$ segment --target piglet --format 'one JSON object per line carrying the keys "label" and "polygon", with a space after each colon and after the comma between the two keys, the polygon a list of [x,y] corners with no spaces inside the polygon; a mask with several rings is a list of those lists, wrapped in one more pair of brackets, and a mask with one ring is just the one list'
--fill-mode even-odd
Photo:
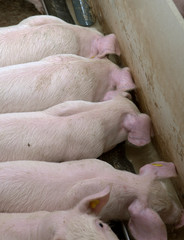
{"label": "piglet", "polygon": [[68,101],[54,106],[43,111],[38,112],[12,113],[0,114],[0,161],[31,160],[33,159],[56,162],[65,161],[76,159],[91,158],[97,157],[111,149],[121,142],[128,138],[128,141],[135,145],[140,146],[144,145],[150,142],[151,123],[149,116],[140,112],[132,101],[125,97],[129,93],[124,93],[110,100],[102,102],[95,103],[84,101]]}
{"label": "piglet", "polygon": [[[23,240],[27,239],[32,240],[74,240],[78,239],[93,240],[118,240],[116,236],[108,226],[108,225],[99,220],[100,219],[96,216],[106,204],[108,200],[110,190],[107,186],[107,188],[100,192],[86,197],[79,202],[71,209],[65,211],[51,212],[18,213],[0,213],[0,240]],[[94,207],[94,203],[97,201],[99,202],[98,206]]]}
{"label": "piglet", "polygon": [[[103,221],[114,220],[129,220],[129,228],[136,240],[167,240],[167,234],[165,224],[171,224],[177,227],[184,226],[184,217],[183,210],[174,202],[167,189],[165,183],[160,180],[172,177],[176,177],[176,171],[173,163],[157,162],[143,166],[138,175],[125,171],[117,170],[107,163],[96,159],[83,159],[83,160],[60,163],[53,163],[34,161],[21,161],[0,163],[0,212],[28,212],[44,210],[50,211],[71,209],[79,202],[86,197],[96,192],[103,191],[107,186],[111,186],[110,199],[99,214]],[[101,204],[98,198],[91,206],[95,208]]]}
{"label": "piglet", "polygon": [[119,90],[131,90],[135,88],[135,86],[132,80],[129,68],[124,68],[122,69],[107,59],[88,59],[80,56],[68,54],[64,54],[62,55],[56,55],[44,58],[40,61],[4,67],[0,69],[0,113],[11,112],[36,111],[45,109],[52,106],[68,100],[102,101],[107,92],[114,89]]}
{"label": "piglet", "polygon": [[97,57],[102,58],[109,54],[115,54],[120,55],[120,49],[116,38],[114,34],[103,36],[103,34],[96,30],[91,28],[87,28],[67,23],[60,19],[56,17],[50,16],[34,16],[26,19],[21,22],[17,25],[8,27],[0,28],[0,67],[4,66],[35,61],[39,60],[50,55],[66,53],[75,54],[86,57],[91,58]]}

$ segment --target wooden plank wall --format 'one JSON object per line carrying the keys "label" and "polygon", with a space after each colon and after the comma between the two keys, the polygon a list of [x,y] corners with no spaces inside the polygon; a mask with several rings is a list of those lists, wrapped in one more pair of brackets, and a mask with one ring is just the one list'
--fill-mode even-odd
{"label": "wooden plank wall", "polygon": [[160,153],[163,160],[168,161],[173,161],[176,165],[179,176],[175,184],[181,200],[184,203],[184,175],[184,21],[182,17],[179,13],[172,0],[156,0],[152,1],[148,0],[92,0],[91,2],[95,14],[107,33],[114,32],[119,40],[122,54],[121,61],[125,62],[131,69],[137,88],[136,94],[139,103],[142,110],[150,115],[153,121],[155,136],[153,140]]}

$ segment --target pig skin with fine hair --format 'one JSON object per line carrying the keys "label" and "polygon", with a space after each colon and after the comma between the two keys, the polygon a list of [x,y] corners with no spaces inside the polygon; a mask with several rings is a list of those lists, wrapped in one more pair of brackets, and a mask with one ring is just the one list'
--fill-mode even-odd
{"label": "pig skin with fine hair", "polygon": [[109,198],[110,189],[111,188],[107,187],[103,190],[95,194],[87,196],[79,202],[72,208],[64,211],[52,212],[46,212],[22,213],[14,213],[10,214],[6,213],[0,213],[0,240],[23,240],[27,239],[32,240],[72,240],[79,239],[84,240],[88,239],[93,240],[119,240],[116,236],[112,231],[107,224],[103,223],[96,215],[96,209],[91,207],[91,202],[98,200],[98,211],[100,212],[107,202]]}
{"label": "pig skin with fine hair", "polygon": [[88,59],[80,56],[69,54],[62,54],[46,57],[40,61],[22,64],[19,64],[0,68],[0,113],[14,112],[35,111],[42,110],[65,101],[72,100],[83,100],[95,102],[102,101],[108,92],[112,90],[127,91],[134,89],[135,85],[133,82],[129,68],[119,68],[118,66],[107,59]]}
{"label": "pig skin with fine hair", "polygon": [[21,22],[17,25],[6,27],[0,28],[0,67],[35,61],[40,60],[45,57],[57,54],[62,54],[66,53],[79,55],[85,57],[92,58],[96,57],[98,58],[102,58],[109,54],[115,54],[120,55],[120,50],[118,42],[115,35],[111,34],[105,36],[101,33],[95,29],[91,28],[87,28],[76,25],[69,24],[60,19],[56,17],[42,15],[44,16],[33,16],[26,19]]}
{"label": "pig skin with fine hair", "polygon": [[84,101],[68,101],[54,106],[43,111],[37,112],[12,113],[0,114],[0,161],[30,160],[32,159],[55,162],[68,161],[74,159],[92,158],[100,156],[103,152],[107,152],[121,142],[127,140],[137,146],[142,146],[149,143],[151,139],[151,121],[148,115],[139,112],[138,108],[126,97],[129,93],[122,93],[111,100],[95,103]]}
{"label": "pig skin with fine hair", "polygon": [[129,226],[132,233],[136,240],[146,240],[167,239],[165,224],[171,224],[177,227],[184,226],[184,217],[183,211],[173,200],[165,185],[161,180],[167,178],[177,176],[175,167],[173,163],[157,162],[143,166],[138,175],[125,171],[117,170],[107,163],[96,159],[84,159],[77,161],[71,161],[63,163],[53,163],[30,161],[21,161],[0,163],[0,212],[27,212],[43,210],[51,211],[72,209],[82,199],[91,194],[102,191],[109,185],[110,191],[110,196],[109,200],[100,213],[98,213],[103,221],[116,220],[129,220]]}

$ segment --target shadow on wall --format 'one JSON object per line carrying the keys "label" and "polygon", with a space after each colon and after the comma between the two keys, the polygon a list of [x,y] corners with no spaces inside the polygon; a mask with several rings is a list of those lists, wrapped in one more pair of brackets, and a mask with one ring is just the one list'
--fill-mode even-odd
{"label": "shadow on wall", "polygon": [[179,11],[184,18],[184,0],[173,0]]}

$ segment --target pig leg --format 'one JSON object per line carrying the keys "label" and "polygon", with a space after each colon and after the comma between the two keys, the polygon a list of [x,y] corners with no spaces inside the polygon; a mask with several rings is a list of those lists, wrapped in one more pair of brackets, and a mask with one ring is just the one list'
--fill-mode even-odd
{"label": "pig leg", "polygon": [[127,67],[126,67],[122,69],[119,68],[115,70],[112,72],[113,84],[116,88],[118,90],[129,91],[135,89],[135,85],[133,81],[131,76],[130,69]]}
{"label": "pig leg", "polygon": [[158,161],[159,162],[150,163],[152,164],[147,164],[141,168],[139,172],[141,176],[142,175],[149,175],[153,177],[153,179],[160,179],[167,178],[176,177],[177,175],[176,171],[175,166],[172,162],[168,162]]}
{"label": "pig leg", "polygon": [[128,209],[130,216],[129,224],[128,225],[131,232],[133,236],[136,240],[167,240],[167,233],[165,225],[158,214],[156,212],[149,208],[145,207],[143,203],[142,203],[137,199],[130,205]]}
{"label": "pig leg", "polygon": [[90,111],[90,109],[94,109],[96,107],[96,103],[83,101],[79,100],[75,101],[69,101],[59,104],[56,105],[45,110],[44,111],[45,113],[50,114],[56,116],[67,116],[79,113],[80,112]]}
{"label": "pig leg", "polygon": [[128,134],[128,141],[133,144],[138,146],[142,146],[149,143],[151,141],[150,136],[151,138],[151,121],[149,116],[145,114],[141,114],[143,113],[136,115],[137,114],[132,114],[126,113],[123,120],[123,127],[127,130]]}
{"label": "pig leg", "polygon": [[21,21],[18,25],[22,25],[37,26],[48,24],[54,24],[52,23],[61,24],[65,23],[64,21],[56,17],[52,16],[48,16],[44,15],[45,16],[35,16],[27,18],[26,19]]}

